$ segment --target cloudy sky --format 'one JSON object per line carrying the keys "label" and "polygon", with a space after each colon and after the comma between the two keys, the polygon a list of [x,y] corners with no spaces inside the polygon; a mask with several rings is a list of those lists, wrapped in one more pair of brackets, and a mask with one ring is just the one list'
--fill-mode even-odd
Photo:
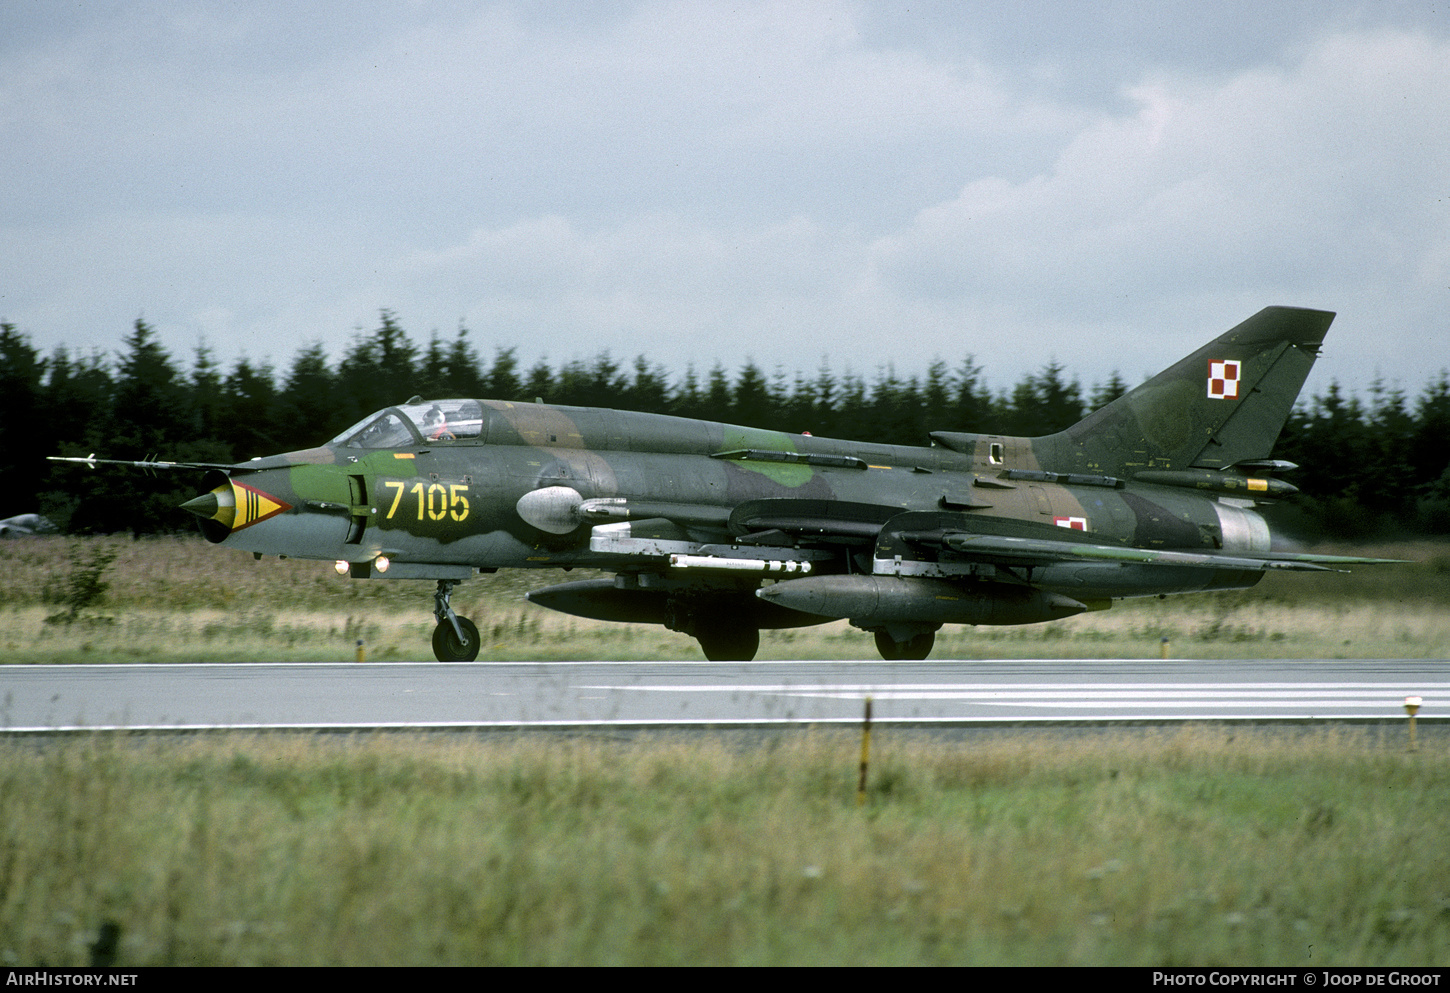
{"label": "cloudy sky", "polygon": [[1415,394],[1450,361],[1450,2],[1394,0],[887,2],[542,2],[10,0],[0,7],[0,313],[41,347],[114,352],[136,317],[144,317],[185,365],[203,340],[227,366],[242,354],[287,370],[300,347],[320,340],[335,358],[388,307],[419,342],[466,325],[482,355],[513,345],[524,363],[643,355],[679,375],[687,364],[813,371],[824,362],[868,376],[889,362],[903,375],[973,354],[999,390],[1055,358],[1090,386],[1117,370],[1134,383],[1270,303],[1324,308],[1340,313],[1309,389],[1337,380],[1359,390],[1379,376]]}

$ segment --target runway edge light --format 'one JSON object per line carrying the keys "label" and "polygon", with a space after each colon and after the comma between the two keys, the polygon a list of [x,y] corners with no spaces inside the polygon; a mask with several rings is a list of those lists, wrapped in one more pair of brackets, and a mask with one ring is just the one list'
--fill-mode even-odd
{"label": "runway edge light", "polygon": [[1413,752],[1417,751],[1416,729],[1415,718],[1423,701],[1421,696],[1406,696],[1404,705],[1409,721],[1409,750]]}

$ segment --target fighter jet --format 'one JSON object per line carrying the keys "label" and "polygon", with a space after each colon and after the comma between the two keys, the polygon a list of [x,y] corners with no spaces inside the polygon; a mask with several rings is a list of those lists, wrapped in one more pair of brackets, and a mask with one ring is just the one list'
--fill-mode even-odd
{"label": "fighter jet", "polygon": [[494,400],[414,398],[371,415],[319,447],[232,464],[129,462],[132,467],[203,470],[207,492],[185,503],[211,543],[264,555],[335,561],[337,570],[357,579],[435,580],[433,649],[439,661],[474,660],[481,649],[477,627],[453,611],[450,598],[458,582],[503,568],[605,570],[613,576],[552,585],[527,594],[533,604],[588,618],[659,625],[695,638],[710,660],[752,660],[761,631],[844,620],[873,634],[883,659],[925,659],[943,624],[1010,625],[1048,621],[1109,607],[1116,599],[1253,587],[1269,570],[1320,570],[1377,560],[1277,552],[1257,506],[1297,492],[1278,475],[1295,467],[1270,455],[1334,316],[1322,311],[1270,306],[1060,434],[1032,438],[936,431],[925,448],[852,442],[648,413]]}

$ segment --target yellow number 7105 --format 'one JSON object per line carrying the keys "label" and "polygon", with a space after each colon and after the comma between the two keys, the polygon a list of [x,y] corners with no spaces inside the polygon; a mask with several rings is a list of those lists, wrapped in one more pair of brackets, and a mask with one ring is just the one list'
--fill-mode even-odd
{"label": "yellow number 7105", "polygon": [[456,522],[464,521],[469,514],[470,504],[466,494],[467,484],[451,484],[415,482],[410,489],[404,481],[384,481],[384,486],[397,489],[386,518],[391,520],[398,511],[405,492],[413,493],[417,499],[417,521],[427,520],[440,521],[447,517]]}

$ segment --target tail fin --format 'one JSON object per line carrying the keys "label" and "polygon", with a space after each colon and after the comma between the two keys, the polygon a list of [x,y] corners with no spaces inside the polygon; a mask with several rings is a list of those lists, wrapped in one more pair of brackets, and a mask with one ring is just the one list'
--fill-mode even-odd
{"label": "tail fin", "polygon": [[1311,368],[1335,314],[1323,311],[1276,306],[1265,309],[1069,429],[1037,442],[1043,465],[1111,475],[1130,475],[1142,469],[1226,468],[1240,462],[1267,459]]}

